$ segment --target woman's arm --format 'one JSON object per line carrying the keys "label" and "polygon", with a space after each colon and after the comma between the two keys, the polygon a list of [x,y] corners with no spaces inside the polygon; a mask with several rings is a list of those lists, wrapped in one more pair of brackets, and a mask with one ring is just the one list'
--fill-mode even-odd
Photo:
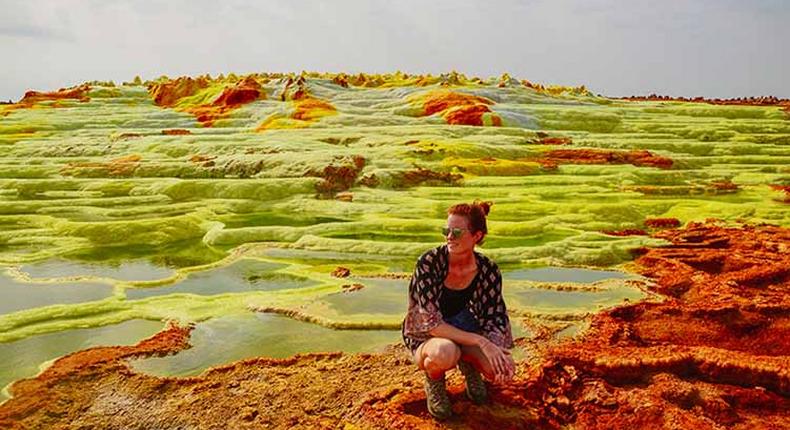
{"label": "woman's arm", "polygon": [[509,349],[513,347],[512,331],[502,291],[502,278],[501,273],[497,265],[492,262],[490,273],[487,277],[482,297],[485,301],[482,313],[483,317],[482,332],[485,337],[500,347]]}
{"label": "woman's arm", "polygon": [[496,382],[504,382],[511,379],[515,371],[515,365],[509,350],[513,345],[511,327],[502,293],[502,275],[496,263],[490,262],[482,276],[484,282],[480,314],[483,320],[481,329],[481,333],[485,340],[480,348],[489,360],[496,373]]}
{"label": "woman's arm", "polygon": [[443,322],[438,301],[439,292],[437,286],[440,282],[438,278],[438,252],[434,249],[423,254],[418,260],[409,284],[409,301],[408,308],[404,323],[404,334],[417,339],[427,340],[430,336],[430,331]]}
{"label": "woman's arm", "polygon": [[482,347],[482,346],[487,340],[486,338],[478,334],[459,329],[445,322],[442,322],[430,331],[431,336],[446,338],[451,340],[461,345]]}

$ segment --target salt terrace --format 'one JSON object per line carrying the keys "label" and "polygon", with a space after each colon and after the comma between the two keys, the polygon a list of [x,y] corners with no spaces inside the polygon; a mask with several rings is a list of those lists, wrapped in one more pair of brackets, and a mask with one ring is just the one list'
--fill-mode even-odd
{"label": "salt terrace", "polygon": [[[173,332],[174,343],[156,354],[183,349],[181,337],[197,322],[196,351],[233,350],[226,355],[196,354],[136,361],[135,369],[162,374],[196,374],[207,367],[256,356],[282,357],[312,351],[368,351],[353,336],[373,336],[376,351],[398,341],[410,270],[421,252],[442,243],[441,231],[449,204],[477,199],[493,201],[489,234],[481,250],[502,267],[510,314],[524,353],[547,354],[527,346],[549,333],[556,340],[590,330],[609,333],[619,327],[605,318],[639,322],[646,328],[656,316],[593,314],[626,302],[657,303],[665,296],[683,296],[655,279],[654,272],[631,261],[678,238],[662,231],[712,219],[723,225],[790,225],[790,102],[771,98],[733,100],[671,99],[658,96],[613,100],[579,88],[545,86],[507,76],[479,79],[452,72],[444,75],[279,73],[169,78],[122,83],[92,82],[52,92],[29,91],[19,102],[0,106],[0,290],[4,304],[0,318],[0,353],[17,356],[35,344],[52,343],[52,349],[26,359],[34,366],[0,368],[0,384],[35,375],[36,365],[99,343],[94,336],[130,345],[173,323],[158,337],[113,353],[111,357],[144,357]],[[417,414],[406,397],[392,404],[374,399],[345,421],[419,426],[397,414]],[[530,400],[521,398],[522,406],[537,414],[519,418],[551,428],[577,419],[576,413],[538,411],[527,408]],[[608,374],[567,344],[551,354],[605,379]],[[314,344],[266,338],[267,329],[323,338]],[[279,344],[275,349],[232,349],[233,340]],[[551,386],[553,374],[569,370],[549,367],[535,383]],[[614,365],[617,379],[630,381],[623,364]],[[772,391],[787,395],[782,379]],[[226,334],[211,340],[212,326]],[[260,332],[252,338],[237,326]],[[562,395],[579,396],[576,385]],[[769,278],[781,283],[787,273]]]}

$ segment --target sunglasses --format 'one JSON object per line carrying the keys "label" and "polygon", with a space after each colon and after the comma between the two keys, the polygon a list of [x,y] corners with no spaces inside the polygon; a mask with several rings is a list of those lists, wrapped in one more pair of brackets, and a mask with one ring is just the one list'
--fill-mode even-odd
{"label": "sunglasses", "polygon": [[442,229],[442,233],[445,237],[451,232],[454,239],[459,239],[463,234],[466,230],[466,229],[459,228],[455,228],[443,227]]}

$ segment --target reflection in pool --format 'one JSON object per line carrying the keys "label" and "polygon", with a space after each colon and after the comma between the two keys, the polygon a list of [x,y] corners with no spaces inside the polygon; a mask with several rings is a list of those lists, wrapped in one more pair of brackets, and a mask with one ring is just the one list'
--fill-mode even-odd
{"label": "reflection in pool", "polygon": [[[621,272],[568,268],[547,267],[546,268],[522,270],[505,273],[504,286],[506,304],[511,308],[517,308],[532,312],[588,312],[622,303],[626,299],[633,301],[642,299],[644,295],[640,290],[624,285],[616,285],[604,288],[599,291],[564,291],[531,287],[513,286],[508,285],[508,280],[531,280],[537,282],[564,282],[587,283],[610,279],[624,279],[630,276]],[[339,292],[322,297],[318,302],[327,304],[332,316],[337,315],[375,314],[390,315],[403,315],[406,311],[409,279],[390,279],[359,278],[355,281],[364,284],[366,288],[350,293]],[[320,306],[307,308],[323,314]]]}
{"label": "reflection in pool", "polygon": [[260,252],[260,256],[275,259],[282,259],[294,262],[311,265],[321,265],[330,264],[345,265],[351,262],[361,262],[373,264],[382,264],[388,266],[390,271],[397,272],[411,272],[414,267],[414,260],[400,257],[393,258],[392,256],[353,252],[342,252],[287,248],[268,248]]}
{"label": "reflection in pool", "polygon": [[[621,283],[600,289],[596,291],[567,291],[534,287],[527,288],[505,289],[506,302],[511,306],[515,306],[533,312],[556,312],[567,313],[590,312],[606,307],[617,306],[626,300],[635,301],[644,299],[644,293],[638,289]],[[504,281],[507,287],[507,280],[526,280],[535,282],[556,283],[578,283],[582,284],[591,283],[607,280],[617,280],[633,278],[633,276],[623,272],[561,267],[546,267],[540,268],[516,270],[503,273]]]}
{"label": "reflection in pool", "polygon": [[183,376],[197,374],[208,368],[246,358],[257,357],[283,358],[299,353],[330,351],[357,352],[375,352],[383,349],[386,345],[399,342],[401,333],[396,330],[334,330],[317,325],[294,320],[280,315],[261,313],[247,313],[216,318],[197,325],[193,331],[190,340],[193,347],[171,356],[150,358],[133,361],[133,367],[139,371],[160,376],[171,375]]}
{"label": "reflection in pool", "polygon": [[[131,320],[118,324],[93,328],[70,330],[35,336],[8,343],[0,343],[0,387],[5,387],[13,381],[36,375],[41,365],[46,362],[73,352],[95,346],[131,345],[160,331],[164,326],[162,322],[143,320]],[[6,399],[8,394],[2,392],[0,399]]]}
{"label": "reflection in pool", "polygon": [[358,291],[347,293],[343,292],[331,294],[321,300],[327,302],[333,310],[340,314],[350,315],[355,314],[385,314],[389,315],[396,314],[402,315],[406,313],[409,281],[401,279],[397,280],[377,279],[362,279],[358,281],[366,287]]}
{"label": "reflection in pool", "polygon": [[284,273],[276,273],[275,270],[285,267],[286,265],[251,259],[242,259],[228,266],[203,272],[190,274],[186,279],[171,285],[145,288],[130,288],[126,290],[127,299],[139,299],[147,297],[179,293],[184,293],[202,295],[212,295],[226,293],[259,291],[268,291],[297,288],[316,285],[316,281]]}
{"label": "reflection in pool", "polygon": [[[246,312],[213,318],[196,326],[190,342],[195,346],[172,356],[136,360],[134,366],[144,372],[160,375],[191,375],[199,373],[209,367],[229,363],[239,359],[262,356],[280,358],[299,353],[324,351],[369,352],[380,350],[386,345],[400,342],[400,332],[396,330],[335,330],[277,315]],[[625,299],[635,301],[642,298],[642,291],[616,282],[597,291],[560,291],[521,285],[508,285],[508,280],[525,279],[548,282],[590,282],[614,278],[626,278],[627,274],[584,269],[542,268],[505,273],[505,294],[509,308],[537,312],[587,312],[619,304]],[[112,326],[68,331],[38,336],[0,345],[0,385],[35,374],[42,363],[71,352],[96,345],[131,344],[162,329],[162,322],[135,320]],[[176,293],[209,294],[299,288],[317,284],[313,280],[276,272],[286,265],[249,258],[244,258],[226,267],[190,274],[186,279],[173,285],[149,288],[128,288],[126,292],[129,299]],[[317,299],[315,310],[333,313],[335,317],[358,315],[382,315],[399,320],[406,310],[409,279],[382,279],[360,278],[355,280],[366,287],[356,292],[331,294]],[[0,312],[6,313],[25,308],[57,303],[69,303],[99,299],[111,294],[111,286],[97,283],[23,284],[0,278]],[[43,265],[28,266],[26,271],[37,276],[63,276],[87,267],[64,262],[63,270],[51,262]],[[134,270],[135,266],[145,272],[151,266],[130,264],[124,267],[114,268],[116,277],[142,279]],[[515,337],[528,335],[515,320],[513,326]],[[92,269],[94,274],[101,273],[100,269]],[[26,294],[17,294],[23,287]]]}
{"label": "reflection in pool", "polygon": [[[137,371],[160,376],[186,376],[195,375],[210,367],[230,363],[237,360],[256,357],[285,358],[299,353],[340,351],[348,353],[363,352],[378,352],[383,350],[386,345],[401,343],[401,334],[399,330],[335,330],[274,314],[260,313],[247,313],[212,319],[196,326],[191,335],[190,342],[193,346],[172,356],[148,358],[132,361],[132,365]],[[515,321],[512,328],[514,338],[532,335]]]}
{"label": "reflection in pool", "polygon": [[589,312],[596,311],[602,308],[620,305],[626,298],[632,302],[643,299],[645,295],[638,289],[626,286],[608,288],[601,291],[561,291],[549,289],[533,288],[506,293],[506,302],[530,311],[545,311],[573,313],[578,312]]}
{"label": "reflection in pool", "polygon": [[124,281],[147,281],[167,278],[173,275],[174,271],[169,268],[155,265],[144,260],[130,261],[112,264],[108,263],[87,263],[58,259],[21,266],[21,270],[27,273],[33,278],[42,278],[84,276],[104,277]]}
{"label": "reflection in pool", "polygon": [[83,283],[75,282],[54,284],[42,283],[28,283],[18,282],[4,275],[0,275],[0,315],[27,309],[57,304],[70,304],[98,300],[108,297],[112,294],[112,286],[107,284],[93,283]]}
{"label": "reflection in pool", "polygon": [[503,273],[503,277],[506,283],[507,279],[516,280],[526,280],[540,282],[561,282],[590,283],[608,279],[624,279],[633,277],[625,273],[616,271],[595,270],[583,268],[551,267],[541,267],[543,268],[522,269]]}

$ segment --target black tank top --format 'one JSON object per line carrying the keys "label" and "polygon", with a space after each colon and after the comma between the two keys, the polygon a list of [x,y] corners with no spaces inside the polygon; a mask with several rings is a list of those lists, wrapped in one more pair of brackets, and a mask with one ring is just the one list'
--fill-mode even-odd
{"label": "black tank top", "polygon": [[461,290],[455,290],[443,285],[443,291],[439,301],[440,309],[443,318],[446,319],[453,317],[465,308],[471,299],[475,289],[477,288],[478,275],[476,274],[469,286]]}

